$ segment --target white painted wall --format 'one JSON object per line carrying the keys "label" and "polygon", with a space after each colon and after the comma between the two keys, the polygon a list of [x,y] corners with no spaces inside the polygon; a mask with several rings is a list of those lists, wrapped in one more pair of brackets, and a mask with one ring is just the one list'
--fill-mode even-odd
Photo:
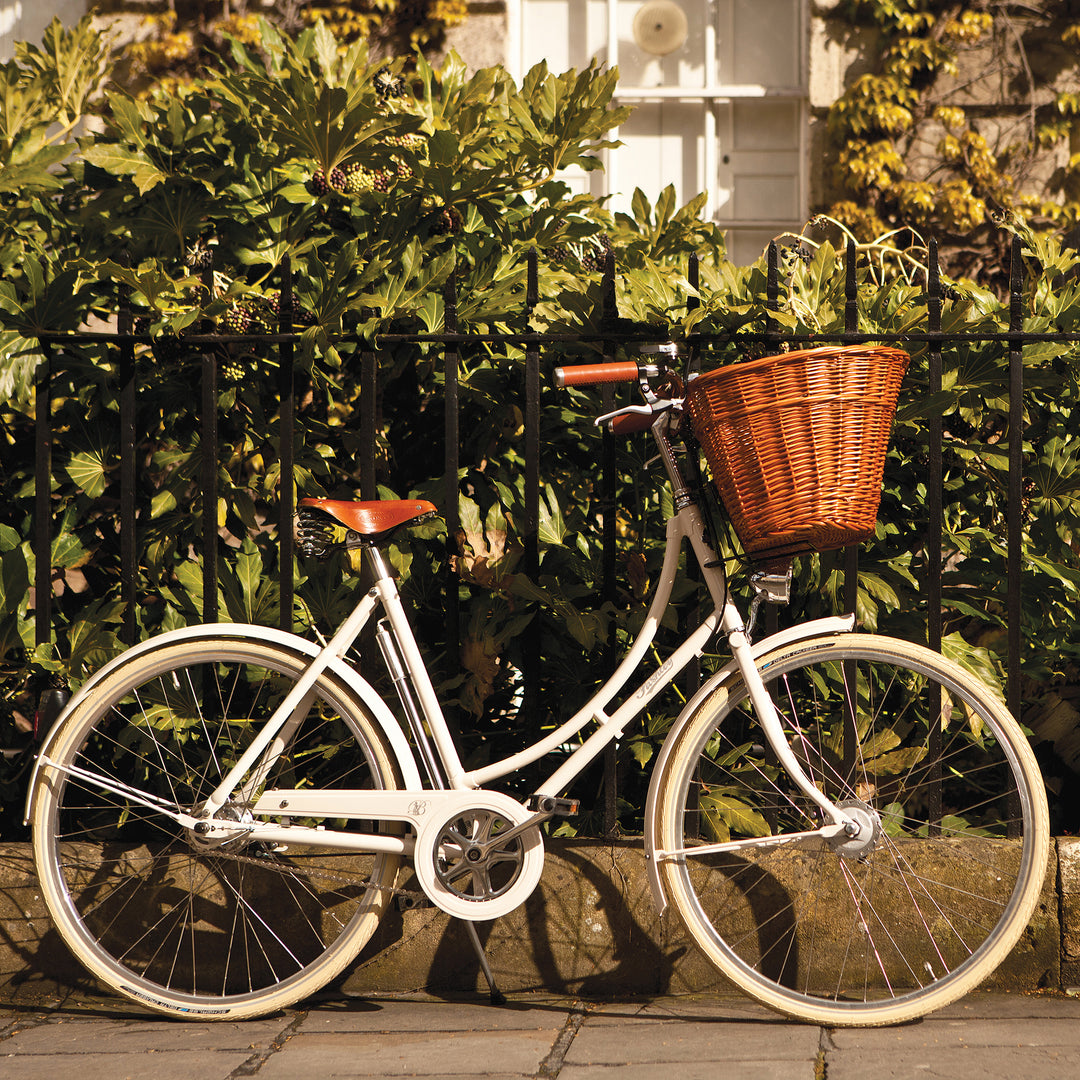
{"label": "white painted wall", "polygon": [[17,41],[28,41],[35,44],[40,43],[43,32],[53,18],[58,16],[65,25],[73,25],[87,13],[87,0],[0,0],[0,60],[5,61],[14,58],[14,46]]}
{"label": "white painted wall", "polygon": [[518,78],[541,58],[555,71],[584,67],[593,56],[620,68],[619,101],[637,106],[634,114],[618,133],[625,146],[608,155],[605,172],[579,178],[578,185],[590,184],[594,194],[610,194],[612,208],[626,210],[637,186],[653,201],[667,184],[674,184],[680,204],[704,190],[710,195],[706,213],[727,229],[729,249],[737,262],[752,261],[775,235],[802,227],[808,208],[808,0],[678,0],[689,28],[684,45],[663,58],[645,53],[634,40],[633,22],[643,0],[507,0],[508,68]]}

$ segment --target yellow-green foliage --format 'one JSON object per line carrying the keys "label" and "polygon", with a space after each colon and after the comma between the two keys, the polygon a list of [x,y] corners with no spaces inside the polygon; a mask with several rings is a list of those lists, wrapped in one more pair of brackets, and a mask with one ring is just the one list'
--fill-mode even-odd
{"label": "yellow-green foliage", "polygon": [[[1007,213],[1034,223],[1069,227],[1080,218],[1080,155],[1066,152],[1080,139],[1080,25],[1070,22],[1071,5],[1064,0],[1053,0],[1021,13],[1005,3],[942,3],[937,0],[849,0],[841,11],[856,25],[876,29],[877,69],[859,76],[829,110],[828,130],[834,199],[828,211],[865,241],[905,225],[970,245],[978,228]],[[1011,106],[1020,94],[1029,113],[1006,143],[985,109],[974,109],[969,74],[992,71],[1000,72],[999,85],[1023,87],[1002,93],[1010,100],[986,104]],[[1053,86],[1030,60],[1053,45]],[[1057,155],[1058,165],[1047,183],[1047,168],[1032,168],[1039,156]]]}
{"label": "yellow-green foliage", "polygon": [[207,53],[222,52],[231,38],[251,47],[259,44],[259,17],[268,19],[287,32],[294,32],[306,25],[325,24],[343,45],[359,40],[367,41],[374,51],[390,56],[437,50],[444,44],[446,30],[464,21],[468,13],[467,0],[349,0],[337,3],[315,3],[300,8],[284,0],[260,8],[259,16],[245,10],[230,12],[228,4],[211,8],[201,17],[178,26],[175,10],[152,14],[142,20],[139,38],[121,50],[120,81],[148,92],[154,87],[177,91],[192,83],[205,65]]}

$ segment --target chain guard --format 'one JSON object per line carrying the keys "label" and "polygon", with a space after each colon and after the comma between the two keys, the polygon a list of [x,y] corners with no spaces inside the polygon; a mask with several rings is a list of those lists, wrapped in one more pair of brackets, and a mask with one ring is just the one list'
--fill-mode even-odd
{"label": "chain guard", "polygon": [[463,806],[425,821],[418,834],[414,856],[414,869],[424,891],[434,904],[454,917],[470,921],[489,921],[506,914],[521,905],[535,889],[543,870],[544,854],[542,834],[537,825],[503,842],[498,837],[533,817],[526,808],[509,797],[495,792],[474,792]]}

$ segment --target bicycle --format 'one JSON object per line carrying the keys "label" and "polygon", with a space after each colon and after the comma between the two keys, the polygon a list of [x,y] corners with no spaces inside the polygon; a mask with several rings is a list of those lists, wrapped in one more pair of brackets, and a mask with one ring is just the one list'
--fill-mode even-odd
{"label": "bicycle", "polygon": [[[94,675],[70,702],[40,750],[27,807],[39,880],[58,931],[87,969],[121,994],[167,1016],[201,1019],[248,1018],[293,1004],[337,977],[371,937],[395,890],[401,864],[408,858],[429,901],[474,928],[521,905],[541,878],[544,822],[578,810],[566,791],[587,766],[719,634],[732,656],[686,703],[658,753],[647,796],[644,839],[652,891],[661,908],[673,904],[694,943],[738,988],[786,1015],[827,1025],[876,1025],[908,1020],[948,1003],[978,985],[1017,943],[1037,902],[1047,865],[1049,830],[1044,786],[1027,740],[992,688],[921,644],[855,633],[853,617],[824,617],[755,641],[736,606],[701,505],[701,484],[686,480],[697,464],[696,435],[715,474],[776,434],[775,403],[732,426],[735,449],[718,447],[711,414],[715,372],[683,384],[666,346],[631,361],[559,369],[562,386],[633,380],[644,401],[604,419],[621,429],[650,430],[674,493],[662,569],[641,631],[614,673],[576,714],[523,751],[473,770],[463,767],[381,547],[390,535],[438,513],[431,502],[301,500],[298,531],[302,551],[322,556],[342,545],[361,549],[373,583],[328,642],[260,626],[217,624],[178,629],[133,647]],[[626,689],[650,650],[674,586],[684,540],[694,552],[713,610],[636,688]],[[752,574],[752,624],[762,601],[785,603],[790,594],[790,551],[849,539],[852,525],[822,539],[746,537],[770,558],[787,551],[787,568],[766,565]],[[363,629],[370,628],[394,685],[403,722],[345,657]],[[575,747],[524,803],[488,786],[576,741]],[[895,391],[869,481],[872,527]],[[818,400],[865,400],[813,375]],[[837,363],[855,351],[826,349],[787,355]],[[875,365],[907,358],[894,350],[864,350]],[[762,361],[733,366],[756,387]],[[792,438],[782,435],[780,457],[793,456]],[[760,510],[752,491],[742,510]],[[680,461],[679,439],[693,451]]]}

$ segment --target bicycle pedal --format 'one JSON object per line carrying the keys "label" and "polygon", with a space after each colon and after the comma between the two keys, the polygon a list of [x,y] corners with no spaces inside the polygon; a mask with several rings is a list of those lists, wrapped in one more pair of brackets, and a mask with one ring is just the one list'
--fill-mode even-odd
{"label": "bicycle pedal", "polygon": [[576,816],[580,811],[580,800],[543,796],[533,796],[529,802],[529,809],[535,813],[546,813],[555,816]]}

